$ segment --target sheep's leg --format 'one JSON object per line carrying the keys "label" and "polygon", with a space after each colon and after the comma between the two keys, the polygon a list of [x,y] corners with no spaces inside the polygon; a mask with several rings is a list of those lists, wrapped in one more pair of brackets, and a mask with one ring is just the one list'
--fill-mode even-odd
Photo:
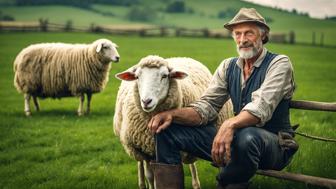
{"label": "sheep's leg", "polygon": [[154,189],[154,175],[152,167],[151,168],[150,163],[149,161],[145,161],[145,176],[146,176],[149,187],[149,189]]}
{"label": "sheep's leg", "polygon": [[189,164],[190,172],[191,170],[192,181],[192,185],[193,189],[200,189],[201,187],[200,183],[197,169],[196,164],[197,163],[191,163],[193,164]]}
{"label": "sheep's leg", "polygon": [[26,116],[30,116],[31,115],[30,106],[30,101],[31,95],[27,93],[25,93],[24,96],[24,108],[25,114]]}
{"label": "sheep's leg", "polygon": [[35,96],[33,96],[33,100],[35,107],[36,111],[39,111],[40,109],[39,103],[37,97]]}
{"label": "sheep's leg", "polygon": [[80,102],[78,110],[78,116],[82,116],[83,114],[83,110],[84,98],[85,98],[83,93],[82,93],[79,98],[80,98]]}
{"label": "sheep's leg", "polygon": [[86,114],[89,114],[90,112],[90,105],[91,101],[92,93],[87,93],[87,103]]}
{"label": "sheep's leg", "polygon": [[144,174],[144,168],[143,161],[139,161],[137,162],[138,168],[138,183],[139,189],[145,189],[146,187],[145,179]]}

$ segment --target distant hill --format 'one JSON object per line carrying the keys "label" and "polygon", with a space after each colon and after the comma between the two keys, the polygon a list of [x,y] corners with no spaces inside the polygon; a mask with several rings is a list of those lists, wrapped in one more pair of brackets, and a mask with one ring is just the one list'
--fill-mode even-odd
{"label": "distant hill", "polygon": [[[83,26],[87,27],[93,23],[98,24],[111,25],[115,24],[119,25],[124,24],[140,24],[194,28],[199,28],[222,29],[224,23],[230,20],[235,13],[242,7],[254,7],[265,17],[274,33],[283,32],[287,33],[291,30],[295,31],[297,41],[302,42],[311,42],[314,31],[317,44],[322,36],[325,43],[335,45],[336,22],[333,20],[326,20],[312,19],[305,15],[299,15],[262,6],[243,1],[231,0],[187,0],[183,1],[183,11],[173,11],[176,10],[181,10],[181,5],[172,5],[175,1],[159,1],[155,0],[133,1],[138,3],[127,6],[100,4],[90,4],[90,6],[85,8],[76,6],[52,5],[34,6],[14,6],[16,1],[12,0],[0,0],[3,5],[0,8],[1,14],[10,16],[19,21],[35,21],[41,18],[48,18],[49,22],[63,24],[68,20],[72,20],[74,26]],[[172,11],[168,11],[169,6],[172,7]],[[88,2],[97,2],[98,0],[94,1],[86,0]]]}

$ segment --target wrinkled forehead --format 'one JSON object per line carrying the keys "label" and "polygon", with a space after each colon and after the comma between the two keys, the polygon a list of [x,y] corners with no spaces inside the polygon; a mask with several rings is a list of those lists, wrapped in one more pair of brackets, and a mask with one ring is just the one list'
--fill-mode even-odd
{"label": "wrinkled forehead", "polygon": [[259,27],[257,24],[253,23],[239,23],[241,24],[237,24],[232,27],[232,32],[243,32],[251,30],[255,30],[254,31],[258,30],[258,26]]}
{"label": "wrinkled forehead", "polygon": [[165,66],[162,66],[158,67],[141,67],[137,69],[135,73],[139,76],[140,75],[157,76],[165,74],[168,74],[169,72],[168,68]]}

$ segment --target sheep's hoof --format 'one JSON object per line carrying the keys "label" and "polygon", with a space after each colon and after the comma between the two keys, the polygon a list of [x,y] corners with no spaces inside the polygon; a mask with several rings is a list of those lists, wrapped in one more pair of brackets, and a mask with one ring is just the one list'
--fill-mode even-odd
{"label": "sheep's hoof", "polygon": [[82,112],[78,112],[78,116],[83,116],[85,114]]}
{"label": "sheep's hoof", "polygon": [[147,189],[146,186],[147,185],[139,185],[139,189]]}
{"label": "sheep's hoof", "polygon": [[194,189],[201,189],[200,185],[196,185],[196,186],[191,187]]}
{"label": "sheep's hoof", "polygon": [[31,116],[31,112],[30,111],[26,111],[25,114],[27,117]]}

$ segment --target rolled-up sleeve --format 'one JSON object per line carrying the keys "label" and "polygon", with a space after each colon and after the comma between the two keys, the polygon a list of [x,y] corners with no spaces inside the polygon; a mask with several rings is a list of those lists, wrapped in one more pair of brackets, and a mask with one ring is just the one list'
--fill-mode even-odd
{"label": "rolled-up sleeve", "polygon": [[228,100],[229,96],[227,89],[226,74],[226,70],[230,61],[229,59],[225,59],[220,65],[215,72],[209,85],[207,89],[200,99],[200,100],[194,102],[189,105],[189,107],[191,107],[195,109],[198,113],[200,115],[201,119],[200,125],[204,125],[216,119],[218,115],[219,112],[226,101]]}
{"label": "rolled-up sleeve", "polygon": [[280,55],[273,60],[268,68],[264,81],[260,88],[252,93],[251,102],[241,109],[249,112],[260,119],[260,123],[256,125],[262,127],[266,122],[270,120],[274,111],[282,99],[288,99],[292,97],[295,88],[293,74],[293,70],[292,65],[288,57],[283,55]]}

